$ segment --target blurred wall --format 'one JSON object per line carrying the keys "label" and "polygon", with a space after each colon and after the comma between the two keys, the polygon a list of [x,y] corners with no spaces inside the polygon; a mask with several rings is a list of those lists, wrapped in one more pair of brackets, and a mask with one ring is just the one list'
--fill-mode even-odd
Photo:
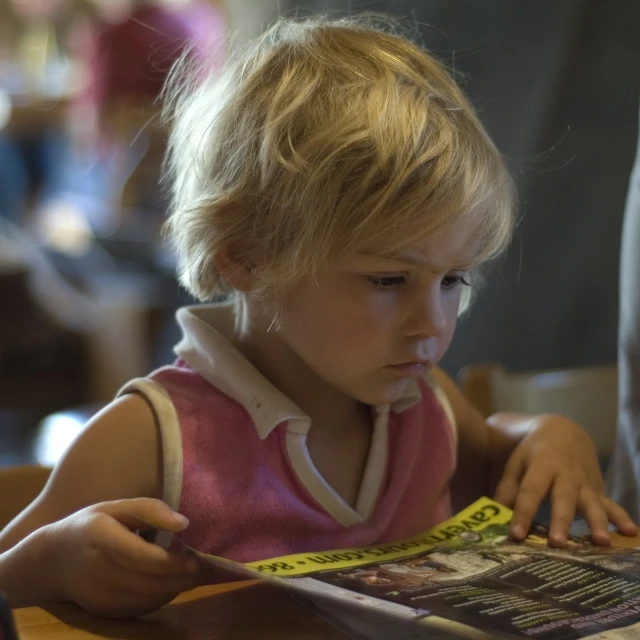
{"label": "blurred wall", "polygon": [[452,373],[468,362],[499,361],[516,370],[607,363],[615,362],[618,313],[618,262],[622,215],[637,136],[637,113],[640,90],[640,3],[636,0],[460,0],[387,0],[359,2],[344,0],[311,0],[289,3],[288,12],[381,11],[404,17],[418,29],[423,44],[456,70],[465,89],[501,150],[509,157],[519,190],[522,217],[511,251],[491,275],[467,318],[461,323],[443,366]]}
{"label": "blurred wall", "polygon": [[288,0],[227,0],[224,4],[229,23],[229,28],[233,35],[232,44],[236,40],[241,44],[245,39],[258,36],[266,24],[281,13]]}

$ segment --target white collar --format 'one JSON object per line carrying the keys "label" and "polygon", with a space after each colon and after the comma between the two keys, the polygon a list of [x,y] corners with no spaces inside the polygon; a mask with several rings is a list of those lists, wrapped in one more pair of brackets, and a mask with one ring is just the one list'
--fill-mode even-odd
{"label": "white collar", "polygon": [[[228,303],[215,303],[184,307],[178,310],[176,316],[184,336],[175,349],[176,354],[185,361],[198,373],[211,384],[243,406],[250,415],[260,438],[265,439],[274,428],[283,421],[289,421],[288,430],[307,435],[311,424],[310,417],[259,372],[231,342],[235,319],[232,305]],[[422,398],[417,382],[401,397],[389,405],[375,406],[376,413],[383,413],[391,410],[395,413],[399,413],[416,404]]]}

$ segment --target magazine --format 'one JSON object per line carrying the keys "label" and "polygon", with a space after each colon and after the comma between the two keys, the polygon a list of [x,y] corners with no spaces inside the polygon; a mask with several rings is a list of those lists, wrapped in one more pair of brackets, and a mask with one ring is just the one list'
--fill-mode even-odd
{"label": "magazine", "polygon": [[[273,558],[244,565],[205,554],[197,554],[219,574],[220,568],[249,578],[262,577],[295,591],[297,599],[356,637],[403,638],[437,637],[498,638],[540,638],[546,640],[570,640],[577,638],[620,640],[640,637],[640,548],[625,546],[597,547],[584,538],[572,537],[563,549],[550,548],[547,544],[547,528],[536,524],[525,542],[513,542],[507,533],[513,511],[484,497],[445,522],[407,540],[361,548],[324,551]],[[358,625],[373,625],[379,633],[354,631]],[[394,633],[381,633],[385,625],[398,627]],[[419,628],[431,633],[419,635]],[[625,540],[619,535],[615,545]]]}

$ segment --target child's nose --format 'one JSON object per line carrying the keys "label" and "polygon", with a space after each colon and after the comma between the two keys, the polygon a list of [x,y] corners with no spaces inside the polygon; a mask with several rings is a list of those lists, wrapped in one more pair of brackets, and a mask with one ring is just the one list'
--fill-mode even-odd
{"label": "child's nose", "polygon": [[439,337],[443,333],[446,328],[446,316],[440,294],[435,292],[431,294],[419,296],[413,303],[404,325],[404,333],[409,336]]}

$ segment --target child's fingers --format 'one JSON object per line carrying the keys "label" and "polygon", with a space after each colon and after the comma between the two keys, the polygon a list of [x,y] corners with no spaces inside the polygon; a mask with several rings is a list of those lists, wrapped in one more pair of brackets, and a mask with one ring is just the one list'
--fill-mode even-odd
{"label": "child's fingers", "polygon": [[514,505],[519,488],[520,482],[524,469],[522,457],[517,454],[511,456],[506,465],[501,479],[497,486],[494,496],[495,500],[500,503],[510,507]]}
{"label": "child's fingers", "polygon": [[578,497],[578,487],[572,482],[568,481],[559,476],[551,489],[551,514],[549,534],[549,544],[552,546],[564,546],[567,542],[569,530],[575,516]]}
{"label": "child's fingers", "polygon": [[554,477],[548,470],[542,470],[535,471],[528,471],[525,475],[521,483],[513,508],[514,514],[511,521],[510,532],[515,539],[522,539],[526,536],[534,518],[543,500],[548,493]]}
{"label": "child's fingers", "polygon": [[183,530],[188,524],[188,519],[172,510],[168,505],[160,500],[149,498],[135,498],[101,503],[92,509],[107,514],[131,530],[146,530],[157,529],[175,532]]}
{"label": "child's fingers", "polygon": [[513,506],[519,489],[519,484],[516,477],[509,475],[504,475],[501,479],[495,491],[494,498],[497,502],[509,507]]}
{"label": "child's fingers", "polygon": [[638,534],[638,528],[625,509],[609,498],[603,495],[602,501],[607,514],[608,520],[618,528],[619,532],[625,535],[633,536]]}
{"label": "child's fingers", "polygon": [[108,557],[99,566],[100,581],[98,589],[103,591],[103,597],[107,597],[120,591],[125,591],[151,597],[173,596],[185,590],[192,588],[199,583],[199,571],[187,574],[155,574],[141,573],[115,562],[112,558]]}
{"label": "child's fingers", "polygon": [[151,543],[135,538],[143,544],[143,548],[136,544],[114,544],[105,550],[109,558],[122,567],[154,578],[160,576],[169,576],[192,575],[198,573],[200,563],[193,553],[169,551]]}
{"label": "child's fingers", "polygon": [[610,544],[610,536],[608,530],[608,516],[601,495],[596,492],[593,488],[587,485],[583,485],[580,489],[579,494],[579,507],[583,514],[591,532],[591,538],[596,544],[605,545]]}
{"label": "child's fingers", "polygon": [[95,535],[98,539],[95,543],[109,558],[122,567],[139,573],[151,575],[176,575],[198,573],[199,562],[194,554],[183,552],[171,552],[155,544],[147,542],[127,529],[118,522],[111,518],[100,525],[100,531]]}

